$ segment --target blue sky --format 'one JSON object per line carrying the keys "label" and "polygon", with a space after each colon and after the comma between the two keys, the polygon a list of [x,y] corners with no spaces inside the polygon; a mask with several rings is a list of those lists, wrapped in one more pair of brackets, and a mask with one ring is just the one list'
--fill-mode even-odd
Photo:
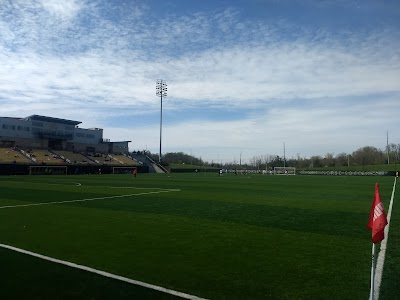
{"label": "blue sky", "polygon": [[163,102],[163,152],[184,151],[210,161],[238,161],[241,152],[244,161],[258,155],[282,155],[285,142],[287,157],[348,153],[366,145],[384,149],[389,131],[389,142],[400,144],[400,1],[302,0],[243,0],[229,1],[153,0],[145,1],[101,0],[97,1],[63,0],[0,0],[0,116],[23,117],[36,114],[82,121],[83,128],[104,127],[104,137],[114,141],[131,140],[131,150],[147,149],[157,154],[159,150],[160,100],[155,94],[155,80],[162,78],[168,83],[168,95]]}

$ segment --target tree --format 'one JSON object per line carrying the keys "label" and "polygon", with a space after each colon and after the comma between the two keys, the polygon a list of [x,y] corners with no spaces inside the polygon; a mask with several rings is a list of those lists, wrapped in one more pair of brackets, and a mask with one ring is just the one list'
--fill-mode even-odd
{"label": "tree", "polygon": [[324,158],[323,161],[323,165],[328,167],[334,167],[336,164],[335,158],[333,153],[327,153]]}
{"label": "tree", "polygon": [[323,166],[322,163],[323,160],[321,156],[314,156],[310,157],[310,167],[313,168],[317,167],[321,167]]}
{"label": "tree", "polygon": [[345,153],[341,153],[337,155],[336,156],[336,165],[341,166],[348,166],[350,161],[350,155]]}
{"label": "tree", "polygon": [[386,146],[386,158],[387,160],[387,155],[389,155],[389,162],[392,163],[397,163],[399,162],[400,154],[400,144],[396,144],[392,143]]}
{"label": "tree", "polygon": [[380,164],[384,164],[385,161],[384,154],[382,151],[374,147],[370,146],[365,146],[353,152],[352,156],[354,161],[357,165],[367,165]]}

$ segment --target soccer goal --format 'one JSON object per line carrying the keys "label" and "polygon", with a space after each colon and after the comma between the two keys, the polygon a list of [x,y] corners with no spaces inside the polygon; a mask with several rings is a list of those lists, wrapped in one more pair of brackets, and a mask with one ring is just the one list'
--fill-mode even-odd
{"label": "soccer goal", "polygon": [[113,167],[112,170],[113,170],[113,174],[133,174],[134,169],[136,169],[136,167]]}
{"label": "soccer goal", "polygon": [[29,169],[29,174],[32,175],[67,175],[67,166],[30,166]]}
{"label": "soccer goal", "polygon": [[274,167],[274,174],[277,175],[296,175],[296,168],[294,167]]}

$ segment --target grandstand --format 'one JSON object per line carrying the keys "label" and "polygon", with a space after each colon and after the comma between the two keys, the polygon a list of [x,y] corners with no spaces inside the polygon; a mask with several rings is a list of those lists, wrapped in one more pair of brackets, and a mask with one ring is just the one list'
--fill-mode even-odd
{"label": "grandstand", "polygon": [[[79,172],[97,172],[101,168],[106,168],[102,171],[112,173],[113,166],[127,167],[136,166],[142,168],[142,172],[149,168],[130,156],[128,145],[130,141],[121,141],[113,142],[103,137],[103,129],[99,128],[81,128],[78,126],[82,122],[38,115],[32,115],[24,118],[0,117],[0,164],[2,164],[2,169],[10,171],[16,170],[20,173],[32,174],[32,170],[31,166],[45,165],[50,166],[67,166],[69,173],[78,171],[75,166],[80,166]],[[25,164],[29,166],[25,169],[21,167],[11,167],[11,164],[16,165]]]}
{"label": "grandstand", "polygon": [[36,115],[32,115],[24,118],[6,117],[0,117],[0,174],[54,174],[58,173],[67,174],[90,174],[94,173],[101,174],[121,173],[120,170],[124,169],[136,168],[140,172],[167,172],[143,152],[135,152],[129,153],[128,141],[121,141],[113,142],[103,137],[103,128],[79,128],[81,122],[72,120]]}
{"label": "grandstand", "polygon": [[32,115],[25,118],[20,118],[0,117],[0,147],[6,147],[11,148],[17,146],[21,148],[32,149],[41,149],[64,150],[74,152],[111,154],[109,153],[128,153],[128,143],[131,141],[112,142],[108,139],[103,138],[103,129],[99,128],[91,128],[87,129],[79,127],[80,121],[76,121],[36,115]]}

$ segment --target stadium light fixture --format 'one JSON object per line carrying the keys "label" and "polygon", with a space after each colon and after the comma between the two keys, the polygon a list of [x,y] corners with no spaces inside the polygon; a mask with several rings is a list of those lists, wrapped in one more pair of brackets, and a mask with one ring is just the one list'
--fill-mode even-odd
{"label": "stadium light fixture", "polygon": [[161,79],[158,79],[156,83],[156,95],[161,98],[160,99],[161,106],[160,113],[160,136],[159,155],[159,163],[161,163],[162,142],[162,108],[163,106],[162,99],[167,96],[167,85],[165,81]]}

